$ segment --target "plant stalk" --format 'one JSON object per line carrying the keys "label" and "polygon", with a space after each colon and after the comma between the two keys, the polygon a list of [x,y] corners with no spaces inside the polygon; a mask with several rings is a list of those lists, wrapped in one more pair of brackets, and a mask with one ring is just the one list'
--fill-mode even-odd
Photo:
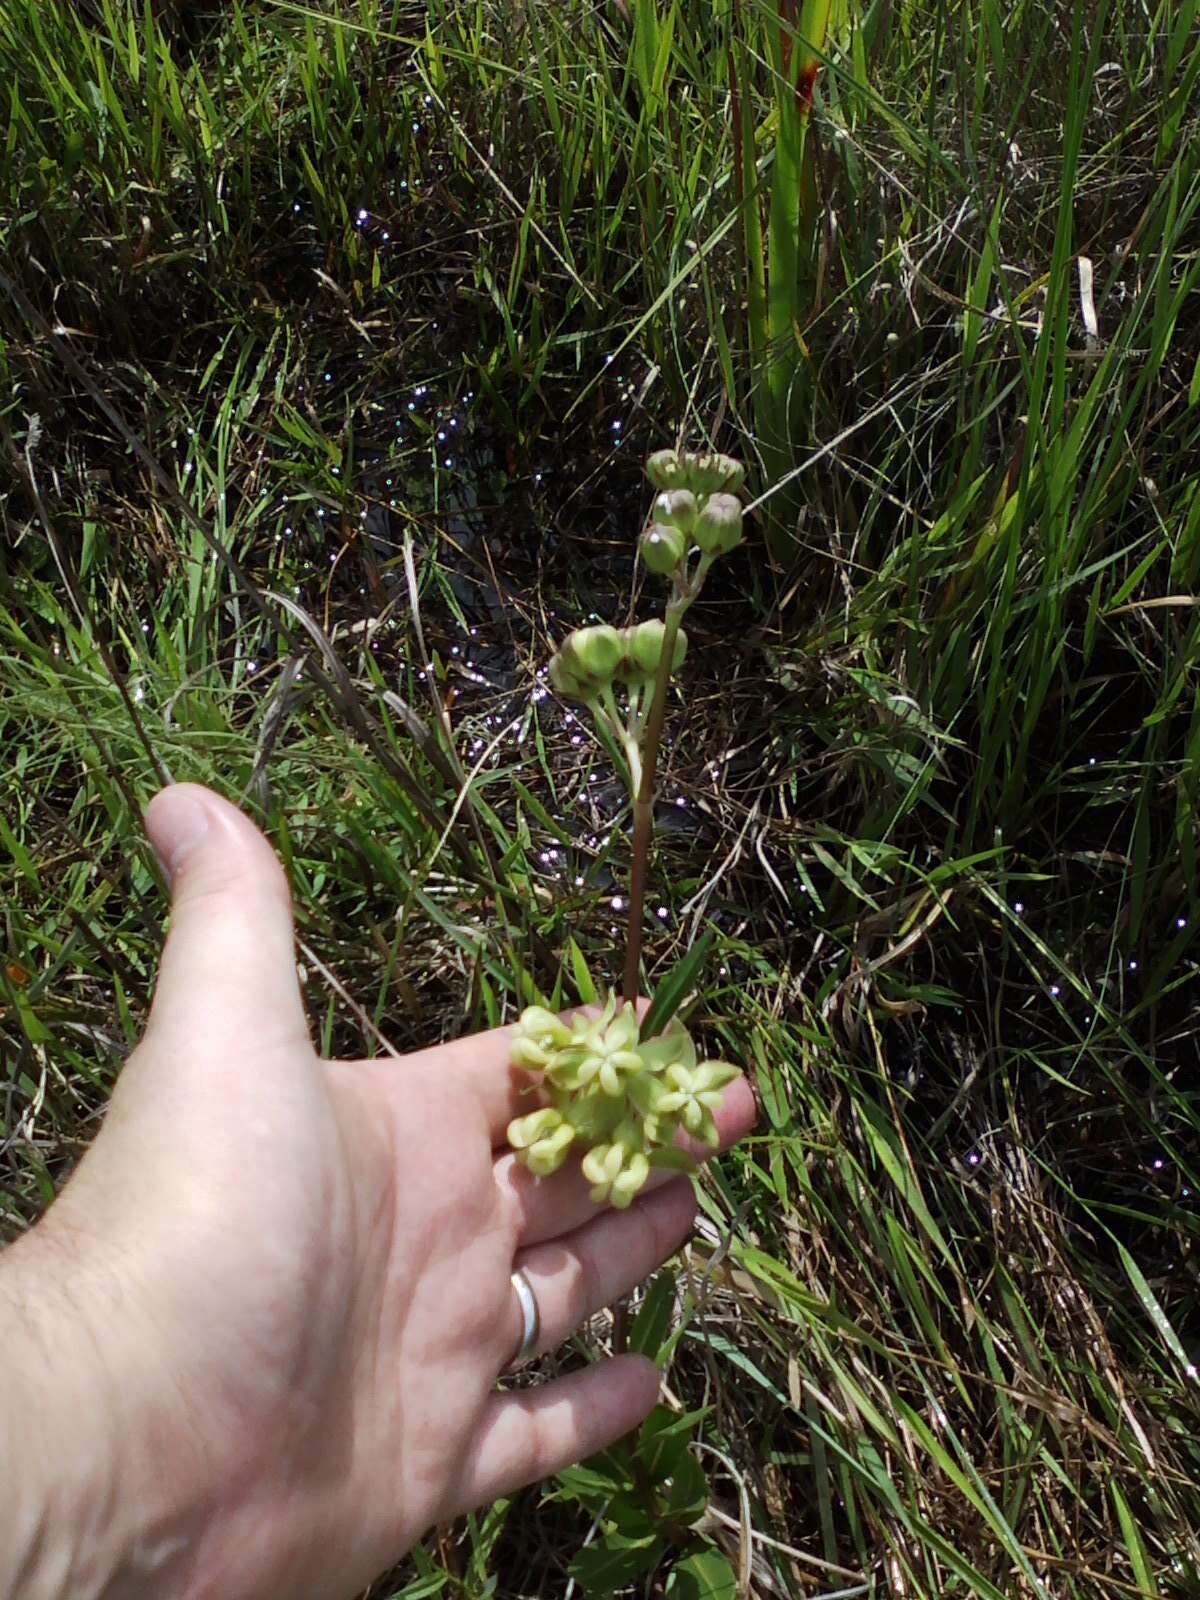
{"label": "plant stalk", "polygon": [[623,1001],[635,1004],[638,997],[648,859],[653,826],[653,806],[658,754],[665,717],[676,637],[687,603],[677,588],[666,607],[662,654],[654,684],[653,698],[646,728],[640,780],[634,802],[633,834],[627,940],[623,984]]}

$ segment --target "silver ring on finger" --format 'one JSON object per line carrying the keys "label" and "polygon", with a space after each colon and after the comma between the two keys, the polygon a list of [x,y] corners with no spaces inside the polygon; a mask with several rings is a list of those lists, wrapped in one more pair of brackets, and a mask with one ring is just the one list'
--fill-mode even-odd
{"label": "silver ring on finger", "polygon": [[522,1333],[517,1351],[506,1370],[511,1372],[523,1364],[532,1354],[536,1347],[540,1332],[540,1318],[537,1300],[532,1286],[525,1272],[517,1268],[511,1275],[511,1283],[516,1295],[522,1319]]}

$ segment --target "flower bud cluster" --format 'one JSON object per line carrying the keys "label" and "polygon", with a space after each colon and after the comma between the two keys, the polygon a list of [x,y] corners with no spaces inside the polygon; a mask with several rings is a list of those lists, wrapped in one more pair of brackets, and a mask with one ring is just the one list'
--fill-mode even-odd
{"label": "flower bud cluster", "polygon": [[652,455],[647,462],[647,475],[661,492],[654,503],[653,520],[641,537],[640,550],[644,563],[651,571],[668,577],[680,569],[693,547],[710,558],[733,550],[743,539],[743,511],[737,493],[745,479],[744,465],[727,455],[663,450]]}
{"label": "flower bud cluster", "polygon": [[[591,702],[616,680],[634,688],[653,680],[658,670],[664,647],[665,625],[661,620],[653,619],[622,629],[604,625],[591,626],[576,630],[569,635],[551,661],[549,670],[550,680],[556,691],[569,698]],[[677,630],[673,651],[672,671],[678,670],[686,657],[687,639],[683,630]]]}
{"label": "flower bud cluster", "polygon": [[510,1123],[506,1136],[519,1161],[539,1178],[559,1170],[571,1152],[582,1155],[582,1169],[595,1201],[623,1209],[632,1203],[655,1166],[679,1168],[685,1160],[673,1144],[681,1129],[707,1148],[716,1148],[719,1141],[715,1118],[725,1088],[738,1076],[738,1069],[722,1061],[699,1063],[688,1031],[676,1021],[657,1038],[640,1042],[638,1020],[632,1005],[619,1008],[611,996],[602,1012],[565,1022],[542,1006],[527,1007],[520,1020],[511,1052],[513,1065],[539,1078],[550,1103]]}

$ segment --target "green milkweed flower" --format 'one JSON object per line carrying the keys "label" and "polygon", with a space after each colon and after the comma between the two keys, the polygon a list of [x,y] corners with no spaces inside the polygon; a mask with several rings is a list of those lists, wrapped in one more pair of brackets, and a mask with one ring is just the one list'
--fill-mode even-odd
{"label": "green milkweed flower", "polygon": [[699,509],[695,495],[688,489],[666,490],[658,496],[654,508],[654,516],[659,523],[680,529],[685,534],[691,532]]}
{"label": "green milkweed flower", "polygon": [[614,1099],[623,1096],[628,1078],[643,1069],[642,1059],[637,1050],[639,1023],[633,1007],[627,1003],[614,1018],[612,1000],[598,1018],[577,1020],[571,1044],[561,1052],[547,1073],[556,1087],[574,1091],[595,1086],[604,1094]]}
{"label": "green milkweed flower", "polygon": [[603,681],[610,679],[621,658],[622,650],[621,635],[616,628],[606,625],[598,625],[575,630],[564,643],[560,651],[570,668],[583,678],[590,678]]}
{"label": "green milkweed flower", "polygon": [[745,466],[735,458],[716,452],[681,452],[669,449],[656,452],[647,460],[647,475],[660,490],[688,489],[697,496],[720,492],[735,492],[741,488],[745,478]]}
{"label": "green milkweed flower", "polygon": [[653,484],[660,489],[667,490],[683,487],[687,481],[684,474],[684,466],[678,453],[671,448],[654,452],[649,458],[646,465],[647,474]]}
{"label": "green milkweed flower", "polygon": [[640,1151],[631,1151],[620,1143],[597,1146],[584,1157],[582,1163],[583,1174],[592,1186],[590,1193],[593,1201],[599,1204],[609,1203],[616,1209],[626,1209],[636,1197],[648,1178],[650,1169],[648,1157]]}
{"label": "green milkweed flower", "polygon": [[707,499],[692,531],[697,545],[707,554],[727,553],[741,542],[743,535],[743,511],[739,500],[733,494],[713,493]]}
{"label": "green milkweed flower", "polygon": [[556,691],[569,698],[591,701],[609,685],[622,658],[623,638],[621,631],[612,626],[600,625],[575,630],[567,637],[550,663],[550,680]]}
{"label": "green milkweed flower", "polygon": [[656,1114],[675,1117],[689,1133],[711,1148],[716,1148],[719,1143],[719,1135],[715,1124],[714,1113],[720,1105],[724,1088],[739,1075],[736,1067],[718,1061],[687,1066],[683,1064],[668,1066],[664,1073],[665,1092],[657,1099]]}
{"label": "green milkweed flower", "polygon": [[514,1120],[509,1126],[507,1132],[508,1141],[524,1165],[538,1177],[549,1176],[561,1167],[576,1136],[576,1130],[556,1108],[548,1107]]}
{"label": "green milkweed flower", "polygon": [[557,1130],[562,1124],[564,1119],[560,1111],[552,1107],[545,1107],[510,1122],[507,1131],[508,1142],[515,1149],[522,1150],[530,1147],[541,1139]]}
{"label": "green milkweed flower", "polygon": [[745,467],[741,462],[729,456],[715,452],[688,456],[684,465],[686,480],[695,493],[703,495],[719,492],[735,492],[742,487],[745,477]]}
{"label": "green milkweed flower", "polygon": [[556,654],[552,659],[549,666],[549,678],[552,686],[557,692],[567,698],[588,701],[594,698],[597,690],[571,671],[561,656]]}
{"label": "green milkweed flower", "polygon": [[566,1122],[553,1133],[529,1147],[525,1153],[525,1165],[536,1177],[549,1177],[564,1164],[575,1137],[575,1129]]}
{"label": "green milkweed flower", "polygon": [[532,1073],[545,1072],[555,1058],[553,1051],[548,1050],[532,1038],[516,1037],[510,1048],[510,1058],[513,1065]]}
{"label": "green milkweed flower", "polygon": [[649,570],[660,575],[668,575],[676,571],[687,554],[688,543],[686,535],[680,528],[655,522],[642,536],[640,542],[640,552],[644,563]]}
{"label": "green milkweed flower", "polygon": [[[657,1037],[643,1041],[634,1009],[610,996],[602,1012],[562,1021],[540,1004],[526,1008],[513,1035],[512,1064],[540,1079],[541,1108],[511,1122],[508,1139],[518,1159],[534,1174],[547,1177],[577,1151],[596,1200],[624,1209],[639,1194],[652,1168],[694,1171],[696,1154],[676,1141],[681,1132],[715,1149],[719,1142],[715,1113],[737,1070],[723,1062],[700,1063],[687,1030],[676,1019]],[[647,569],[668,579],[670,591],[666,612],[672,639],[671,661],[664,661],[668,622],[655,619],[621,629],[603,625],[578,628],[564,640],[550,663],[550,680],[557,692],[586,703],[606,739],[624,753],[624,773],[632,797],[644,804],[666,709],[661,694],[671,673],[683,666],[689,643],[678,622],[697,597],[715,557],[735,548],[743,536],[743,509],[737,496],[746,476],[741,462],[718,453],[667,449],[650,456],[646,470],[657,491],[652,519],[640,534],[640,553]],[[644,876],[649,835],[641,809],[634,835],[634,882]],[[634,917],[626,957],[627,988],[636,986],[642,929]],[[630,689],[624,716],[612,689],[617,681]]]}
{"label": "green milkweed flower", "polygon": [[[660,619],[651,619],[624,630],[625,660],[623,675],[630,684],[644,683],[656,676],[662,657],[666,628]],[[682,667],[687,651],[687,635],[680,629],[676,633],[673,649],[672,672]]]}
{"label": "green milkweed flower", "polygon": [[540,1075],[554,1102],[513,1120],[507,1138],[518,1159],[539,1178],[557,1172],[575,1148],[583,1152],[583,1168],[596,1199],[623,1209],[638,1195],[652,1167],[693,1171],[692,1157],[672,1145],[681,1128],[714,1149],[719,1141],[714,1117],[724,1089],[739,1073],[724,1062],[698,1063],[695,1046],[686,1028],[675,1018],[659,1036],[642,1042],[635,1009],[610,995],[601,1013],[575,1016],[568,1024],[541,1006],[526,1007],[515,1030],[512,1053],[513,1064]]}
{"label": "green milkweed flower", "polygon": [[559,1017],[545,1007],[535,1005],[524,1008],[516,1028],[516,1038],[530,1041],[546,1051],[562,1048],[571,1042],[571,1030]]}

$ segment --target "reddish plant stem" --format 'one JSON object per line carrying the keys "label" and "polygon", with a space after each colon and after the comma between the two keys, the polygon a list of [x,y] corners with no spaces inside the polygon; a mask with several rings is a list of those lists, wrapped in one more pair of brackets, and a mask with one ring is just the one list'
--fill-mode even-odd
{"label": "reddish plant stem", "polygon": [[642,755],[642,767],[639,788],[634,803],[632,854],[627,940],[623,984],[623,1001],[635,1004],[638,998],[648,860],[653,828],[653,805],[658,753],[664,724],[676,637],[686,604],[676,593],[666,607],[662,655],[656,677]]}

